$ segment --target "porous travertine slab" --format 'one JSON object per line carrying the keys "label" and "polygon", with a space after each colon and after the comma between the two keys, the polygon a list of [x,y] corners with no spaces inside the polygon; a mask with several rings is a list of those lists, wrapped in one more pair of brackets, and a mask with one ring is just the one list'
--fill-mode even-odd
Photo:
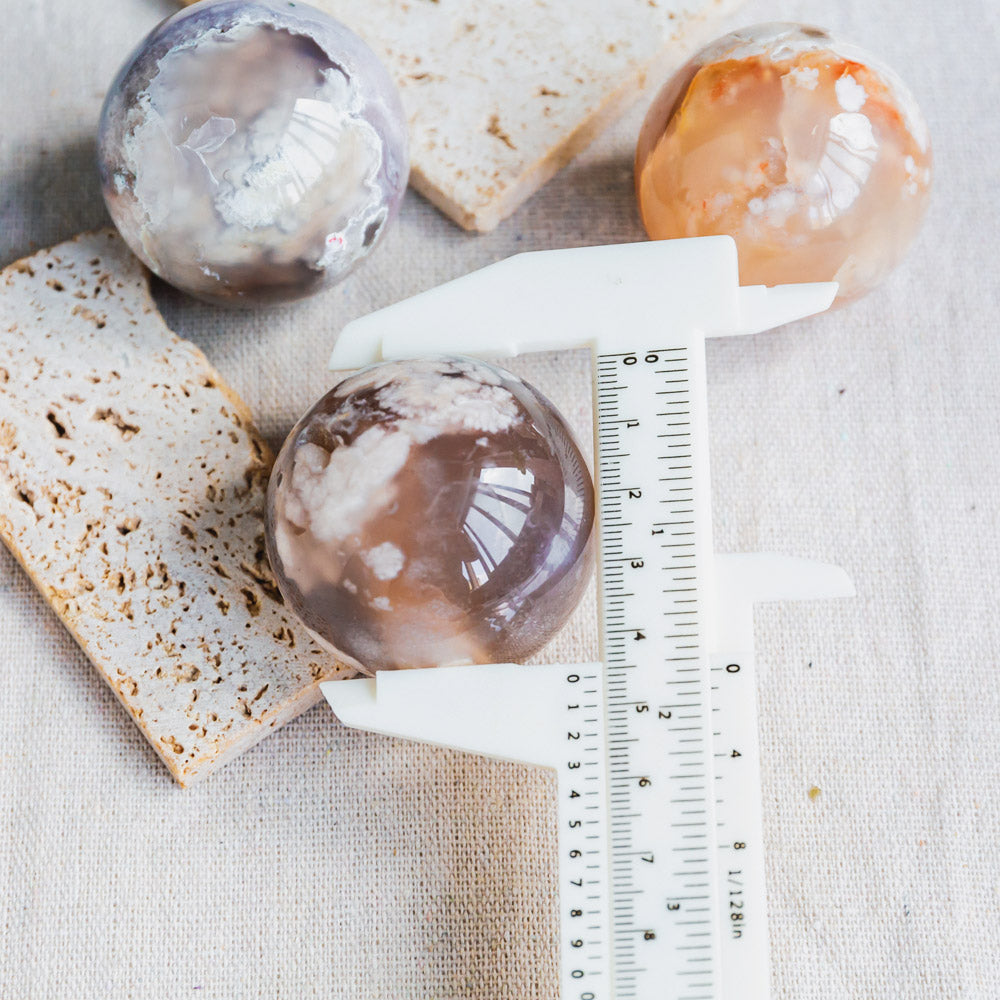
{"label": "porous travertine slab", "polygon": [[282,605],[266,558],[263,533],[264,498],[271,457],[245,406],[194,346],[170,333],[151,300],[147,273],[115,233],[106,231],[84,235],[18,262],[0,272],[0,534],[180,783],[199,779],[317,701],[319,681],[348,672],[315,644]]}
{"label": "porous travertine slab", "polygon": [[464,228],[488,232],[512,212],[598,135],[648,84],[664,79],[717,31],[724,16],[737,8],[741,0],[533,0],[529,3],[511,3],[507,0],[310,0],[358,32],[382,58],[399,86],[408,120],[411,140],[411,184]]}

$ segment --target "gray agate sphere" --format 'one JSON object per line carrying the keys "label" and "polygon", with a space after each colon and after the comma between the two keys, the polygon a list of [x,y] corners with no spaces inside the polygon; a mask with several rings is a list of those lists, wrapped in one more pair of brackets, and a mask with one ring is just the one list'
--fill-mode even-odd
{"label": "gray agate sphere", "polygon": [[343,381],[319,401],[292,430],[275,464],[268,492],[267,545],[273,569],[286,601],[318,640],[368,671],[467,663],[519,661],[537,651],[565,623],[586,588],[593,567],[594,488],[586,463],[563,417],[539,391],[511,373],[468,358],[442,357],[374,365]]}
{"label": "gray agate sphere", "polygon": [[318,10],[298,2],[205,0],[161,22],[130,56],[109,90],[101,115],[97,149],[103,190],[112,218],[132,250],[160,277],[194,296],[218,303],[255,305],[292,300],[320,291],[345,277],[376,245],[402,200],[408,171],[405,119],[395,86],[373,52],[350,30]]}

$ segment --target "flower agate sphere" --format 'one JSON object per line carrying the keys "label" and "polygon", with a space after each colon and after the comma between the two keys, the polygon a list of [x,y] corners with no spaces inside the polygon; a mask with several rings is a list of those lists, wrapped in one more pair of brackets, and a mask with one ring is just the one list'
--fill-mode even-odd
{"label": "flower agate sphere", "polygon": [[859,298],[883,280],[901,259],[918,230],[928,202],[932,156],[926,126],[915,101],[899,77],[858,49],[836,42],[818,28],[769,23],[725,36],[698,54],[658,95],[643,124],[636,155],[636,188],[643,223],[652,239],[728,234],[737,242],[742,283],[755,284],[832,280],[840,282],[839,303]]}
{"label": "flower agate sphere", "polygon": [[594,490],[587,466],[562,416],[533,387],[508,372],[467,358],[435,358],[375,365],[343,381],[318,402],[291,433],[276,462],[268,493],[267,547],[281,591],[294,611],[320,640],[368,670],[479,662],[519,661],[537,650],[561,627],[580,599],[591,573]]}
{"label": "flower agate sphere", "polygon": [[405,124],[397,92],[384,67],[357,36],[326,15],[300,2],[209,0],[170,17],[153,30],[124,65],[108,93],[101,116],[98,149],[103,191],[113,219],[133,251],[161,278],[200,298],[228,304],[258,304],[289,300],[316,292],[340,280],[373,248],[398,208],[408,176]]}

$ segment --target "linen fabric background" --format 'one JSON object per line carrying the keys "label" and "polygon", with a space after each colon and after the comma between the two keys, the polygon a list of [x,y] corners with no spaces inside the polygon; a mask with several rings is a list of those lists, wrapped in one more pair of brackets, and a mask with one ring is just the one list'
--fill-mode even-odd
{"label": "linen fabric background", "polygon": [[[818,22],[867,47],[900,70],[922,104],[935,142],[936,178],[930,218],[907,262],[882,289],[848,309],[753,338],[708,344],[716,544],[719,551],[779,551],[840,563],[858,583],[856,600],[765,606],[757,614],[763,780],[774,991],[781,999],[995,998],[1000,990],[1000,698],[998,690],[1000,535],[1000,285],[997,280],[1000,6],[993,0],[751,1],[729,27],[776,19]],[[319,706],[192,791],[178,788],[6,550],[0,551],[0,992],[2,1000],[104,1000],[187,997],[222,1000],[552,1000],[557,993],[554,781],[544,772],[346,730]],[[396,226],[376,255],[340,288],[296,307],[236,314],[209,308],[159,285],[158,299],[172,327],[199,344],[248,402],[274,445],[333,379],[323,369],[333,338],[347,320],[517,251],[641,239],[630,174],[641,105],[490,236],[466,235],[411,192]],[[95,127],[102,94],[131,47],[173,6],[165,0],[0,0],[0,264],[106,222],[93,164]],[[589,444],[590,390],[584,354],[523,358],[511,364],[556,401]],[[597,655],[593,599],[540,658],[573,660]]]}

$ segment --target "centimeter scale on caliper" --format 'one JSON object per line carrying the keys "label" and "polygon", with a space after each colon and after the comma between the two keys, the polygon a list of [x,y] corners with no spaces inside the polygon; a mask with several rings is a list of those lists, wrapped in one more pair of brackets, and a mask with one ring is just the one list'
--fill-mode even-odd
{"label": "centimeter scale on caliper", "polygon": [[334,369],[354,368],[377,360],[445,353],[493,357],[572,347],[590,347],[594,364],[595,456],[598,502],[601,662],[587,664],[481,665],[379,673],[375,678],[324,684],[324,695],[347,725],[556,769],[562,1000],[764,1000],[770,993],[751,607],[759,600],[844,596],[853,592],[848,578],[835,567],[772,555],[717,556],[712,547],[704,339],[713,336],[754,333],[820,311],[830,305],[836,286],[825,284],[740,288],[734,242],[726,236],[520,254],[354,322],[342,332],[330,363]]}
{"label": "centimeter scale on caliper", "polygon": [[[759,898],[760,846],[755,819],[757,804],[732,803],[719,783],[730,761],[741,760],[736,776],[745,777],[751,751],[729,731],[728,719],[713,710],[712,689],[732,680],[750,664],[708,660],[713,556],[703,494],[708,482],[694,471],[706,468],[704,449],[703,353],[696,342],[667,346],[655,342],[639,351],[606,353],[596,356],[596,415],[601,506],[601,559],[610,832],[612,925],[618,998],[637,996],[640,980],[674,982],[670,994],[681,999],[715,995],[719,973],[716,950],[763,927],[763,900]],[[748,981],[747,958],[760,960],[764,950],[744,945],[726,968]],[[653,950],[649,943],[665,937],[669,945]],[[658,961],[670,948],[669,962]],[[760,969],[749,976],[760,981]]]}

